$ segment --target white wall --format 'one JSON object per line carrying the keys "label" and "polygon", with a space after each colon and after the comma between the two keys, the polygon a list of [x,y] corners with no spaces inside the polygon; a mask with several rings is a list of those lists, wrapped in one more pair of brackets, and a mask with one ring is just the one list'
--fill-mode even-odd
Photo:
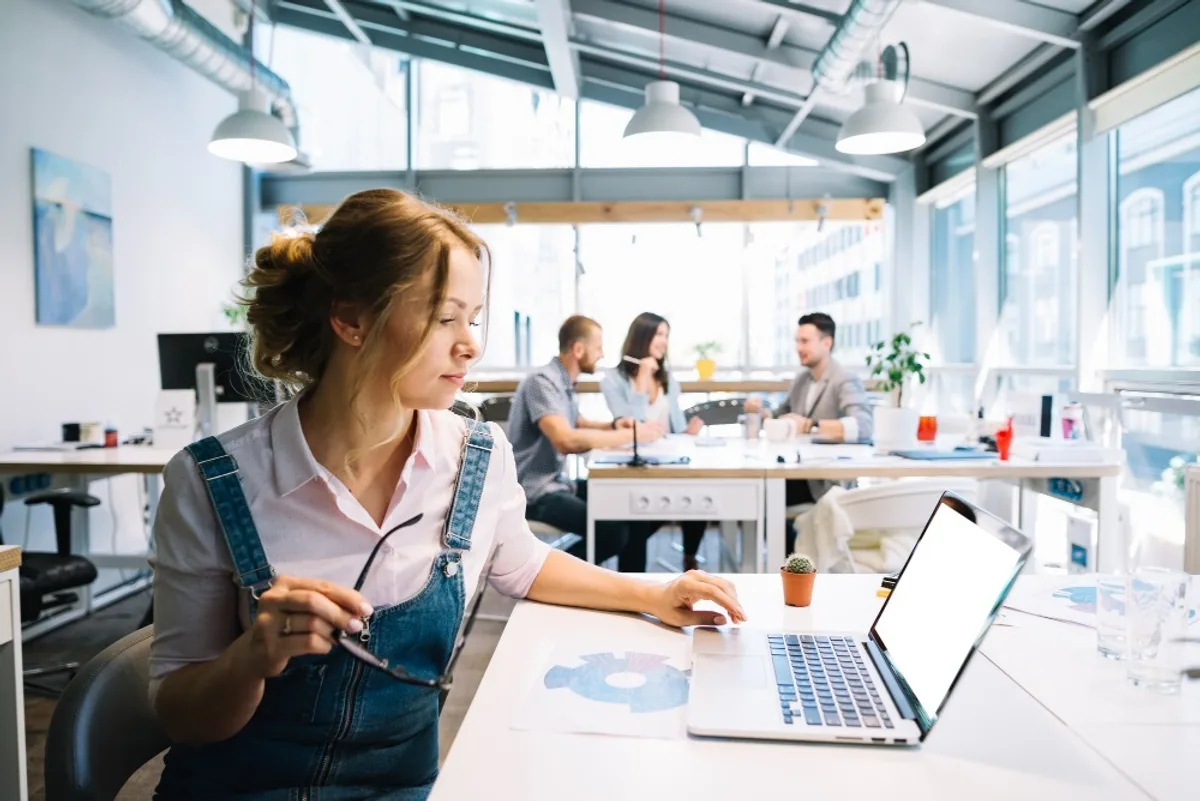
{"label": "white wall", "polygon": [[[64,0],[3,0],[0,4],[0,452],[20,443],[55,440],[63,421],[91,420],[115,424],[122,434],[151,425],[159,377],[155,336],[158,332],[227,330],[220,308],[242,273],[241,173],[238,165],[211,157],[204,148],[215,124],[237,106],[232,95],[113,23],[87,14]],[[35,316],[30,147],[46,149],[108,171],[112,182],[116,326],[105,331],[36,326]],[[114,483],[122,549],[138,544],[142,535],[132,480]],[[13,504],[2,517],[7,542],[20,541],[25,527],[25,507]],[[52,547],[50,513],[43,507],[34,515],[31,547]],[[111,515],[103,508],[91,511],[92,529],[101,539],[111,535]],[[109,488],[97,483],[92,489],[107,505]]]}

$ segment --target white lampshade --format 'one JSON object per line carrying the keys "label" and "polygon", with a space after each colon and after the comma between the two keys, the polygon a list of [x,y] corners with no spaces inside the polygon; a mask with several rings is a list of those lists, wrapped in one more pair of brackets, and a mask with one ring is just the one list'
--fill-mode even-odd
{"label": "white lampshade", "polygon": [[655,81],[647,84],[645,91],[646,102],[644,106],[637,110],[627,125],[623,135],[626,140],[635,137],[641,142],[643,138],[658,137],[676,139],[681,135],[696,137],[701,135],[701,125],[693,113],[679,104],[679,85],[672,81]]}
{"label": "white lampshade", "polygon": [[902,88],[893,81],[880,80],[865,86],[865,104],[850,116],[841,127],[835,147],[841,153],[859,155],[878,155],[896,153],[911,150],[922,145],[926,138],[922,124],[913,112],[898,102]]}
{"label": "white lampshade", "polygon": [[261,90],[253,89],[240,95],[238,110],[220,122],[214,132],[208,147],[209,152],[219,157],[251,164],[266,164],[286,162],[296,157],[297,149],[293,136],[281,120],[269,112],[269,100]]}

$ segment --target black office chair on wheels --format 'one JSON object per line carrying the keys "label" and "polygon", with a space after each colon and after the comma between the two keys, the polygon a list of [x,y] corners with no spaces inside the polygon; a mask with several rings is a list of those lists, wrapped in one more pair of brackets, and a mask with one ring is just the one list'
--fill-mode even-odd
{"label": "black office chair on wheels", "polygon": [[[90,508],[100,504],[100,500],[88,494],[66,489],[38,492],[23,499],[26,505],[48,504],[53,508],[57,547],[55,552],[22,551],[19,572],[21,615],[23,623],[35,621],[46,611],[68,606],[79,601],[78,591],[94,582],[97,577],[97,568],[88,558],[71,553],[71,514],[74,507]],[[48,695],[58,695],[61,691],[40,681],[41,677],[65,673],[71,678],[79,668],[78,662],[31,666],[24,670],[26,688]],[[4,511],[4,493],[0,487],[0,512]]]}

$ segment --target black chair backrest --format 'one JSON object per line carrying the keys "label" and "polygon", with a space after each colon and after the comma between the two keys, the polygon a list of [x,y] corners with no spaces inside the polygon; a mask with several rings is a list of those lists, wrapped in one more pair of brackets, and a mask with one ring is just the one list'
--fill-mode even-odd
{"label": "black chair backrest", "polygon": [[683,411],[685,418],[699,417],[707,425],[737,424],[739,415],[743,414],[743,409],[747,398],[739,397],[703,402],[695,405]]}
{"label": "black chair backrest", "polygon": [[489,422],[503,423],[507,422],[512,406],[512,395],[499,395],[486,398],[480,403],[479,409],[484,421]]}
{"label": "black chair backrest", "polygon": [[480,420],[480,415],[479,410],[471,404],[462,400],[455,400],[451,408],[451,411],[466,418],[474,420]]}
{"label": "black chair backrest", "polygon": [[150,647],[153,640],[153,627],[145,627],[117,641],[88,662],[67,686],[53,713],[47,736],[45,754],[46,801],[113,801],[129,778],[141,767],[170,746],[171,742],[152,707],[148,696]]}

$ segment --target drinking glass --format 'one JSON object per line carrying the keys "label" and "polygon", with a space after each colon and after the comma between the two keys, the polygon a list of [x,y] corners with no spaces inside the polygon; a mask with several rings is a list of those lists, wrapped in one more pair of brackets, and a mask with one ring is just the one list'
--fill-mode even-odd
{"label": "drinking glass", "polygon": [[1163,568],[1148,567],[1138,569],[1127,579],[1125,595],[1126,602],[1127,677],[1134,684],[1161,693],[1178,693],[1180,688],[1188,620],[1188,595],[1189,577],[1184,572]]}
{"label": "drinking glass", "polygon": [[1125,658],[1126,644],[1126,587],[1127,577],[1122,574],[1098,574],[1096,582],[1096,621],[1097,651],[1107,659],[1121,660]]}

